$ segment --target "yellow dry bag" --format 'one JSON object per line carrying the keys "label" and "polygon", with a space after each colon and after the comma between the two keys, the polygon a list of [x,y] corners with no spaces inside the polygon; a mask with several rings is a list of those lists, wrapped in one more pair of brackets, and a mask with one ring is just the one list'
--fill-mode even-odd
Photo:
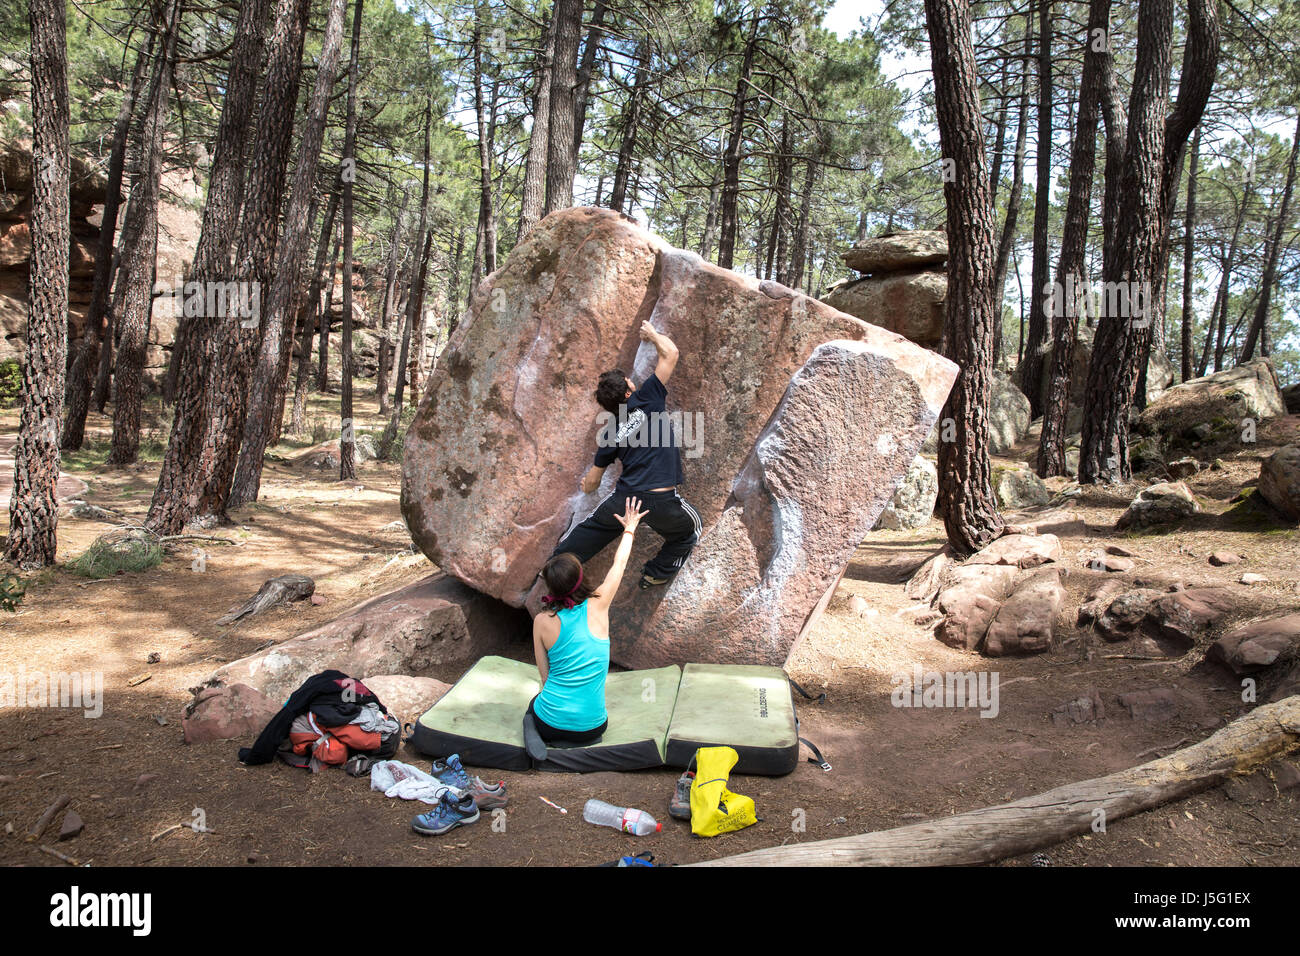
{"label": "yellow dry bag", "polygon": [[742,829],[757,822],[754,802],[751,798],[733,793],[727,789],[729,773],[740,758],[735,749],[724,746],[698,748],[695,756],[696,774],[690,790],[691,826],[694,835],[708,837]]}

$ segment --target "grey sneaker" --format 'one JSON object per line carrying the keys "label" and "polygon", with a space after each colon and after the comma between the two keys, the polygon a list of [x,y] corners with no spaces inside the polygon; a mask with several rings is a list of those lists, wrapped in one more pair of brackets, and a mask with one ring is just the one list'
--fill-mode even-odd
{"label": "grey sneaker", "polygon": [[670,799],[669,808],[669,815],[676,819],[691,820],[690,791],[695,775],[694,771],[685,771],[676,783],[674,794]]}
{"label": "grey sneaker", "polygon": [[452,796],[450,792],[444,792],[440,802],[429,812],[415,816],[410,823],[416,832],[426,835],[438,835],[448,832],[454,828],[476,822],[480,816],[480,812],[471,795],[467,794],[458,799]]}

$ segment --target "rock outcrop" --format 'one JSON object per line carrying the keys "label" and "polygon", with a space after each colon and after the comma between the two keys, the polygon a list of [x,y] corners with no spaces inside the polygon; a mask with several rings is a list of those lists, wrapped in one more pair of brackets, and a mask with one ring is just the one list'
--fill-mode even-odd
{"label": "rock outcrop", "polygon": [[841,256],[847,266],[865,275],[861,278],[842,280],[828,289],[823,301],[843,312],[897,333],[926,348],[937,349],[941,340],[947,285],[946,273],[942,266],[948,254],[946,235],[942,230],[901,232],[859,241]]}
{"label": "rock outcrop", "polygon": [[[854,549],[889,501],[946,399],[957,367],[920,347],[775,283],[753,281],[673,247],[609,210],[576,208],[549,215],[477,290],[469,313],[449,343],[404,443],[402,510],[415,542],[435,563],[471,586],[517,607],[525,604],[542,564],[565,531],[611,493],[617,476],[611,468],[596,495],[582,496],[578,484],[591,459],[600,424],[591,394],[600,372],[620,366],[639,382],[654,370],[655,352],[637,336],[643,320],[673,338],[682,354],[668,390],[684,447],[685,495],[700,513],[702,542],[669,587],[645,593],[629,585],[613,616],[612,658],[629,667],[690,660],[783,663],[806,626],[818,615]],[[656,535],[644,534],[629,566],[636,568],[659,547]],[[602,575],[613,548],[589,563],[588,574]]]}
{"label": "rock outcrop", "polygon": [[1178,439],[1202,442],[1218,432],[1239,434],[1246,418],[1258,425],[1262,420],[1287,414],[1277,374],[1270,360],[1261,358],[1227,370],[1191,380],[1170,388],[1140,414],[1136,428],[1143,433],[1162,436],[1167,443],[1174,444]]}
{"label": "rock outcrop", "polygon": [[[32,191],[32,161],[29,141],[17,141],[0,146],[0,360],[23,359],[27,312],[27,283],[31,245],[28,223]],[[105,174],[93,163],[73,155],[70,165],[70,235],[68,341],[72,344],[82,336],[92,292],[95,261],[107,181]],[[176,170],[164,174],[164,195],[159,207],[158,249],[155,266],[157,289],[164,290],[180,286],[198,238],[200,219],[191,202],[203,195],[190,173]],[[146,350],[144,378],[147,385],[156,386],[164,375],[176,329],[176,317],[172,297],[162,295],[155,301]],[[125,205],[119,213],[119,228],[125,213]]]}

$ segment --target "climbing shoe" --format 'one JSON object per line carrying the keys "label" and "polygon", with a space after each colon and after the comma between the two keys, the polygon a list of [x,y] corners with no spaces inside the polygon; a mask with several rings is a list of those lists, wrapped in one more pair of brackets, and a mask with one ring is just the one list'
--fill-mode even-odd
{"label": "climbing shoe", "polygon": [[666,585],[671,579],[671,577],[658,577],[647,574],[643,574],[638,585],[643,590],[648,590],[654,587]]}
{"label": "climbing shoe", "polygon": [[457,799],[449,792],[444,792],[438,804],[431,811],[418,815],[411,820],[411,827],[418,833],[429,835],[440,835],[460,826],[476,822],[480,816],[479,809],[471,795],[467,793]]}
{"label": "climbing shoe", "polygon": [[690,790],[695,776],[694,771],[685,771],[676,783],[674,794],[670,799],[669,808],[669,815],[676,819],[691,820]]}

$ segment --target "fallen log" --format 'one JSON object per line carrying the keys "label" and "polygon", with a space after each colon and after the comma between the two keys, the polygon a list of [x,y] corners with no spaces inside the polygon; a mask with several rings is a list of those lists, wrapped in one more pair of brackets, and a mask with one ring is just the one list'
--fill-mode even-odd
{"label": "fallen log", "polygon": [[848,837],[763,849],[695,864],[699,866],[887,865],[900,866],[968,865],[986,863],[1040,849],[1093,830],[1095,821],[1110,823],[1209,787],[1231,776],[1244,774],[1300,746],[1300,694],[1256,708],[1203,741],[1159,759],[1112,774],[1067,785],[1014,802],[898,828]]}

